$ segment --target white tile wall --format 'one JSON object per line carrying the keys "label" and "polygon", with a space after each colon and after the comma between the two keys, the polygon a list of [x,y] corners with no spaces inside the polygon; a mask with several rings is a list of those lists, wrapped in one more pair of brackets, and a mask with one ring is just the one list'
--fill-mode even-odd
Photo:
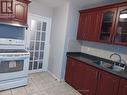
{"label": "white tile wall", "polygon": [[86,41],[80,41],[74,40],[70,40],[68,46],[68,52],[81,52],[93,55],[104,58],[112,60],[119,60],[118,57],[110,59],[110,55],[113,53],[117,53],[121,55],[123,61],[124,60],[126,63],[127,65],[127,47],[123,46],[116,45],[106,44],[94,42]]}
{"label": "white tile wall", "polygon": [[80,52],[81,48],[81,43],[79,41],[75,40],[69,40],[68,47],[68,51],[71,52]]}
{"label": "white tile wall", "polygon": [[[121,46],[112,45],[108,44],[96,43],[94,42],[82,41],[81,50],[81,52],[93,55],[97,55],[96,56],[108,59],[110,59],[110,55],[113,53],[117,53],[121,55],[122,59],[127,63],[127,47]],[[114,58],[113,59],[114,61]]]}

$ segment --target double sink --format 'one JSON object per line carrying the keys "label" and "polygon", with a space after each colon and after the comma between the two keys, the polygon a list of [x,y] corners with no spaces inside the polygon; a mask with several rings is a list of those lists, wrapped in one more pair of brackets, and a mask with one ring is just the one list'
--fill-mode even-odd
{"label": "double sink", "polygon": [[114,71],[121,71],[125,70],[126,65],[121,63],[115,62],[110,63],[100,60],[96,61],[94,61],[92,62],[104,68],[106,68],[110,69]]}

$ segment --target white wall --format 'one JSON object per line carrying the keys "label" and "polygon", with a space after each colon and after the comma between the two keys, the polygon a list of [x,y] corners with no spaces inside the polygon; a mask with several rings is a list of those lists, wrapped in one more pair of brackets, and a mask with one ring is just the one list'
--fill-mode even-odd
{"label": "white wall", "polygon": [[53,9],[52,7],[49,7],[44,3],[43,2],[41,3],[35,0],[31,0],[33,1],[29,4],[29,11],[27,12],[34,14],[46,17],[52,17]]}
{"label": "white wall", "polygon": [[68,11],[68,2],[63,5],[59,7],[54,8],[53,14],[52,27],[51,35],[50,44],[50,52],[49,63],[48,68],[49,72],[53,74],[57,79],[61,79],[62,75],[62,68],[63,60],[64,52],[64,48],[66,36],[67,23]]}

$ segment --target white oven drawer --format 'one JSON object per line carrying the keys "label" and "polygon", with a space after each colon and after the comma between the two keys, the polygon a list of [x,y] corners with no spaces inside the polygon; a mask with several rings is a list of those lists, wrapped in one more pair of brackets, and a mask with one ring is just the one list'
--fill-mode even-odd
{"label": "white oven drawer", "polygon": [[17,87],[27,85],[27,77],[23,77],[21,78],[10,80],[0,82],[0,91],[8,89]]}

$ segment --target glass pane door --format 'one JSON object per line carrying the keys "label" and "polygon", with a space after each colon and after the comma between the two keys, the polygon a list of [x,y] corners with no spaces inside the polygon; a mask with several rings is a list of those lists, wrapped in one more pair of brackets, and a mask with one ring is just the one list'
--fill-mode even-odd
{"label": "glass pane door", "polygon": [[119,10],[118,19],[118,23],[115,37],[115,42],[118,43],[116,42],[121,43],[127,43],[127,7],[125,8],[120,8]]}
{"label": "glass pane door", "polygon": [[48,26],[49,28],[49,20],[47,19],[42,19],[44,18],[40,19],[40,18],[38,19],[37,17],[33,17],[28,19],[30,20],[29,23],[29,29],[30,39],[29,37],[30,41],[29,40],[30,44],[29,48],[30,54],[30,59],[29,70],[34,71],[42,71],[42,70],[44,66],[45,60],[44,55],[47,54],[46,50],[48,47],[47,45],[46,47],[47,43],[48,43],[46,37],[47,39],[47,32],[49,35],[48,31],[49,33],[48,29],[49,31]]}
{"label": "glass pane door", "polygon": [[114,23],[113,25],[114,21],[114,17],[115,18],[114,16],[116,15],[116,10],[114,9],[110,10],[108,10],[103,12],[103,16],[101,29],[100,38],[99,38],[101,41],[108,42],[111,40],[113,29],[114,25],[113,27]]}

